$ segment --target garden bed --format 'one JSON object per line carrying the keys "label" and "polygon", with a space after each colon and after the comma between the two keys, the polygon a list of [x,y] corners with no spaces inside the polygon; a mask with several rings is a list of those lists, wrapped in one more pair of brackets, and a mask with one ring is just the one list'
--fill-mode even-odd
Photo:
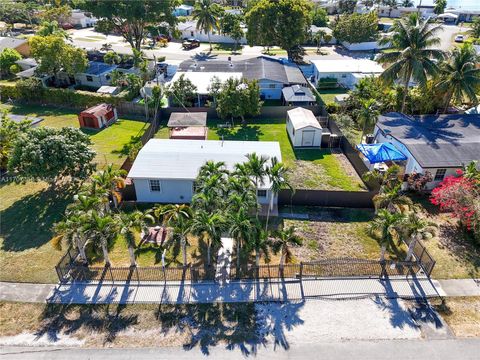
{"label": "garden bed", "polygon": [[[294,150],[292,146],[286,130],[285,119],[263,119],[247,120],[248,125],[244,127],[239,125],[229,128],[219,127],[219,124],[225,124],[224,120],[211,120],[207,122],[208,129],[208,139],[213,140],[223,139],[228,140],[259,141],[278,141],[281,148],[283,161],[290,169],[289,180],[295,188],[302,189],[340,190],[351,191],[361,191],[368,190],[343,154],[329,149],[308,149]],[[161,126],[155,137],[164,139],[168,139],[169,134],[167,126]]]}

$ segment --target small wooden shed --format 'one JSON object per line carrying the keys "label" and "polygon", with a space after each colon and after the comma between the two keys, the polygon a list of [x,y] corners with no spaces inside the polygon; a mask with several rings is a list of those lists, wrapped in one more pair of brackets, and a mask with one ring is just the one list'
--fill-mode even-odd
{"label": "small wooden shed", "polygon": [[287,114],[286,125],[287,131],[293,147],[321,147],[322,128],[312,111],[301,107],[296,108],[288,111]]}
{"label": "small wooden shed", "polygon": [[175,112],[171,114],[167,126],[170,130],[170,139],[178,139],[201,140],[207,140],[207,112],[197,112],[181,113]]}
{"label": "small wooden shed", "polygon": [[109,104],[103,103],[87,109],[83,111],[78,115],[80,126],[81,127],[91,128],[98,129],[109,126],[117,120],[117,112],[115,108]]}

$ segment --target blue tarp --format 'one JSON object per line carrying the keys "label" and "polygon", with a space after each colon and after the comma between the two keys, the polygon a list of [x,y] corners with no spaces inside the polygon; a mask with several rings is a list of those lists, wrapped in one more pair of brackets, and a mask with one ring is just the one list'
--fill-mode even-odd
{"label": "blue tarp", "polygon": [[371,164],[380,163],[387,161],[396,161],[407,160],[407,157],[401,152],[391,143],[378,143],[376,144],[363,144],[357,145],[357,149],[368,159]]}

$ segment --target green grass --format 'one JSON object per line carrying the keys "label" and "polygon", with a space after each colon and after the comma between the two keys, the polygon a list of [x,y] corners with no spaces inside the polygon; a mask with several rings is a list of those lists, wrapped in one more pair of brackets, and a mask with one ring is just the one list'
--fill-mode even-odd
{"label": "green grass", "polygon": [[[53,282],[57,281],[54,267],[63,253],[53,249],[49,242],[53,235],[52,228],[55,223],[61,220],[66,206],[72,201],[73,195],[72,190],[66,188],[50,187],[44,182],[28,182],[24,185],[11,182],[0,183],[0,263],[2,267],[0,274],[0,281],[45,282]],[[132,139],[141,135],[146,126],[143,122],[124,119],[107,128],[99,131],[84,130],[90,137],[93,143],[93,149],[97,152],[96,161],[100,168],[107,163],[112,163],[119,168],[126,157],[128,146]],[[44,118],[41,126],[49,126],[58,128],[68,126],[79,127],[76,111],[40,106],[22,106],[0,105],[0,110],[7,109],[15,114],[35,116]]]}
{"label": "green grass", "polygon": [[[332,189],[354,191],[363,190],[364,186],[360,179],[349,176],[345,171],[336,156],[328,149],[313,149],[293,150],[290,140],[286,131],[285,120],[281,119],[257,119],[253,121],[248,121],[248,125],[244,127],[237,125],[231,129],[221,128],[217,127],[219,123],[225,123],[221,120],[209,120],[207,124],[209,128],[208,139],[213,140],[217,140],[221,139],[228,140],[265,141],[278,141],[281,149],[283,161],[290,169],[290,181],[295,188],[302,189]],[[155,137],[167,139],[169,135],[167,127],[161,127]]]}
{"label": "green grass", "polygon": [[334,99],[336,95],[342,94],[346,94],[347,90],[343,88],[337,88],[333,89],[326,89],[318,90],[319,93],[322,100],[324,104],[326,104],[334,102]]}
{"label": "green grass", "polygon": [[218,44],[213,44],[213,53],[216,54],[241,54],[243,49],[243,45],[239,44],[238,46],[235,46],[235,44],[217,43]]}

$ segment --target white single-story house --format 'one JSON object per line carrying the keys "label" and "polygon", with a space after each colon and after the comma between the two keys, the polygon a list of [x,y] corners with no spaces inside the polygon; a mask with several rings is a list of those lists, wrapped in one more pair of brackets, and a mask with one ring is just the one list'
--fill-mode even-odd
{"label": "white single-story house", "polygon": [[83,73],[79,73],[75,74],[75,80],[78,85],[86,86],[94,88],[99,88],[104,85],[111,85],[111,72],[118,68],[116,65],[110,65],[102,62],[90,61],[87,68]]}
{"label": "white single-story house", "polygon": [[405,174],[430,172],[433,177],[433,181],[427,184],[427,189],[431,189],[438,185],[446,176],[455,175],[456,170],[474,160],[479,161],[476,165],[480,167],[480,114],[472,114],[430,115],[411,117],[398,113],[389,113],[379,117],[374,132],[374,141],[378,143],[390,142],[407,157],[405,168]]}
{"label": "white single-story house", "polygon": [[22,71],[37,67],[38,65],[35,59],[31,58],[23,58],[21,59],[16,61],[15,63],[18,65],[19,65],[22,70]]}
{"label": "white single-story house", "polygon": [[167,86],[173,84],[181,78],[182,76],[186,79],[190,80],[192,84],[196,87],[197,91],[197,99],[196,106],[202,106],[207,96],[209,96],[210,92],[209,88],[215,77],[222,83],[226,81],[231,78],[240,79],[242,78],[242,73],[232,72],[184,72],[178,71],[169,82],[166,83]]}
{"label": "white single-story house", "polygon": [[[208,42],[209,38],[208,34],[196,28],[196,21],[185,21],[187,22],[182,22],[177,25],[177,28],[180,33],[180,39],[190,38],[194,38],[202,42]],[[211,42],[218,43],[225,43],[234,44],[236,41],[228,35],[223,34],[218,32],[214,30],[210,34],[210,38]],[[246,44],[247,42],[245,34],[237,43],[242,44]],[[247,30],[245,26],[242,25],[242,31],[246,34]]]}
{"label": "white single-story house", "polygon": [[287,132],[293,147],[320,147],[322,138],[322,128],[312,111],[298,106],[297,108],[287,111],[286,126]]}
{"label": "white single-story house", "polygon": [[353,88],[358,82],[362,78],[370,76],[378,76],[383,72],[383,68],[375,61],[364,59],[350,59],[348,60],[336,59],[334,60],[311,60],[314,67],[314,80],[317,85],[319,79],[328,78],[336,79],[339,85],[349,88]]}
{"label": "white single-story house", "polygon": [[82,28],[91,27],[95,25],[97,21],[97,19],[90,13],[82,11],[82,10],[81,10],[76,9],[72,10],[71,15],[67,21],[69,23],[74,26],[80,27]]}
{"label": "white single-story house", "polygon": [[[208,161],[224,162],[228,170],[233,170],[236,164],[247,162],[246,155],[253,153],[270,158],[276,157],[278,161],[282,161],[279,142],[240,141],[195,140],[165,139],[151,139],[139,152],[128,174],[128,178],[132,180],[135,190],[137,202],[158,203],[189,203],[194,195],[194,182],[198,174],[199,169]],[[267,176],[257,190],[257,198],[260,205],[268,206],[270,198],[270,183]],[[275,208],[277,204],[276,196],[272,201]]]}
{"label": "white single-story house", "polygon": [[280,100],[282,97],[282,88],[294,85],[307,86],[307,81],[297,65],[281,59],[277,59],[266,56],[260,56],[258,57],[239,61],[219,60],[201,61],[189,60],[182,62],[179,66],[178,71],[183,72],[192,72],[217,73],[215,72],[241,73],[243,77],[249,80],[257,80],[260,88],[260,95],[262,99],[275,99]]}
{"label": "white single-story house", "polygon": [[0,37],[0,52],[7,48],[14,49],[21,55],[27,58],[30,54],[30,49],[29,45],[28,40],[24,38],[8,37]]}
{"label": "white single-story house", "polygon": [[182,5],[175,7],[175,9],[173,11],[173,15],[177,17],[180,16],[189,16],[192,14],[194,7],[190,5],[182,4]]}

